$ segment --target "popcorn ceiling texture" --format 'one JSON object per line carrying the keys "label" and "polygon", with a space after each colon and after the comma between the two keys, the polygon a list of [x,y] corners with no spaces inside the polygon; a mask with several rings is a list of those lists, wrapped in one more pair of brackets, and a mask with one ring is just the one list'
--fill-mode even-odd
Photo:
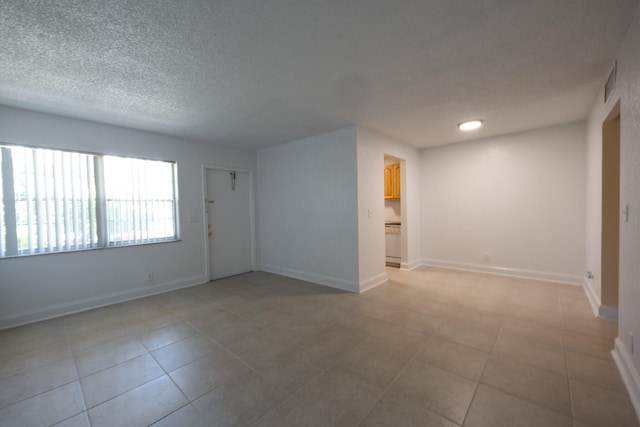
{"label": "popcorn ceiling texture", "polygon": [[[256,149],[358,123],[421,147],[585,119],[637,5],[638,0],[544,0],[533,2],[490,0],[479,2],[440,0],[408,0],[400,2],[373,0],[305,2],[277,0],[122,0],[100,1],[74,0],[3,0],[0,6],[0,104],[26,108],[176,135],[181,137]],[[462,136],[454,127],[459,121],[475,117],[485,118],[486,128],[471,136]]]}

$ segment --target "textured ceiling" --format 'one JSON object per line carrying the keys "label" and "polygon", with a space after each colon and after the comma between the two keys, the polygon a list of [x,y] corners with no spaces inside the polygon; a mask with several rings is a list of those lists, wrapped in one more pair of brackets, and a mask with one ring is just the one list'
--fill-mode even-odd
{"label": "textured ceiling", "polygon": [[[586,119],[639,0],[349,0],[298,1],[294,0],[0,0],[0,104],[155,131],[218,144],[258,149],[357,123],[419,147],[424,147]],[[474,134],[462,134],[455,125],[468,118],[483,118],[486,126]]]}

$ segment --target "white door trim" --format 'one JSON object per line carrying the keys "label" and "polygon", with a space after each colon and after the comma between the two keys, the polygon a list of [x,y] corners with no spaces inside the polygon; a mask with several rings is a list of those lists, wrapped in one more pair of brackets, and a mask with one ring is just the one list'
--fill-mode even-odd
{"label": "white door trim", "polygon": [[252,271],[256,271],[256,255],[255,232],[255,206],[254,183],[254,171],[250,169],[227,167],[204,163],[202,170],[202,184],[203,191],[201,201],[202,199],[203,234],[205,251],[204,252],[205,274],[209,281],[211,277],[210,264],[210,240],[207,234],[209,230],[207,229],[208,219],[207,205],[206,201],[208,193],[207,182],[207,170],[213,170],[229,172],[235,171],[237,172],[248,173],[249,183],[250,207],[250,223],[251,257],[251,267]]}

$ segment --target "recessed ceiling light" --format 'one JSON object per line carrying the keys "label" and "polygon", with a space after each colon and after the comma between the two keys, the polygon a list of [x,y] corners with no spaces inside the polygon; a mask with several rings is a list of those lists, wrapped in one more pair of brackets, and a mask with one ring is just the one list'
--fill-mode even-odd
{"label": "recessed ceiling light", "polygon": [[482,126],[483,122],[480,120],[473,120],[464,122],[458,124],[459,129],[463,131],[469,131],[477,129]]}

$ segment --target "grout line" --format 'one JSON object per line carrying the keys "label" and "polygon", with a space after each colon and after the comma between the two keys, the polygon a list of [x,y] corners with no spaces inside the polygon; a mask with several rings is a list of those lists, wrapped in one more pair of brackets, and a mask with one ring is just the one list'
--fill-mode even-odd
{"label": "grout line", "polygon": [[[371,406],[364,416],[363,416],[355,427],[360,426],[377,405],[385,396],[390,389],[396,382],[397,380],[407,368],[417,357],[420,352],[424,346],[424,344],[420,344],[414,352],[412,356],[408,361],[402,368],[394,377],[390,383],[385,387],[380,395]],[[431,413],[431,410],[427,408]]]}
{"label": "grout line", "polygon": [[565,364],[567,385],[569,394],[569,398],[571,411],[572,420],[574,425],[576,420],[575,405],[574,398],[571,388],[571,378],[569,374],[569,369],[567,357],[567,351],[565,343],[565,338],[562,332],[562,347]]}
{"label": "grout line", "polygon": [[[82,383],[80,374],[78,369],[78,365],[75,352],[74,353],[73,348],[71,348],[71,354],[76,372],[77,379],[81,394],[84,411],[88,420],[90,425],[92,425],[91,419],[89,415],[89,410],[86,399],[85,394],[84,388]],[[68,341],[68,332],[66,323],[63,323],[64,327],[65,337],[65,341],[69,342]]]}
{"label": "grout line", "polygon": [[503,315],[501,322],[490,350],[489,350],[487,359],[480,374],[477,379],[475,389],[464,416],[462,421],[461,426],[464,426],[478,391],[483,376],[486,370],[491,358],[493,354],[493,351],[501,331],[502,331],[505,320]]}

